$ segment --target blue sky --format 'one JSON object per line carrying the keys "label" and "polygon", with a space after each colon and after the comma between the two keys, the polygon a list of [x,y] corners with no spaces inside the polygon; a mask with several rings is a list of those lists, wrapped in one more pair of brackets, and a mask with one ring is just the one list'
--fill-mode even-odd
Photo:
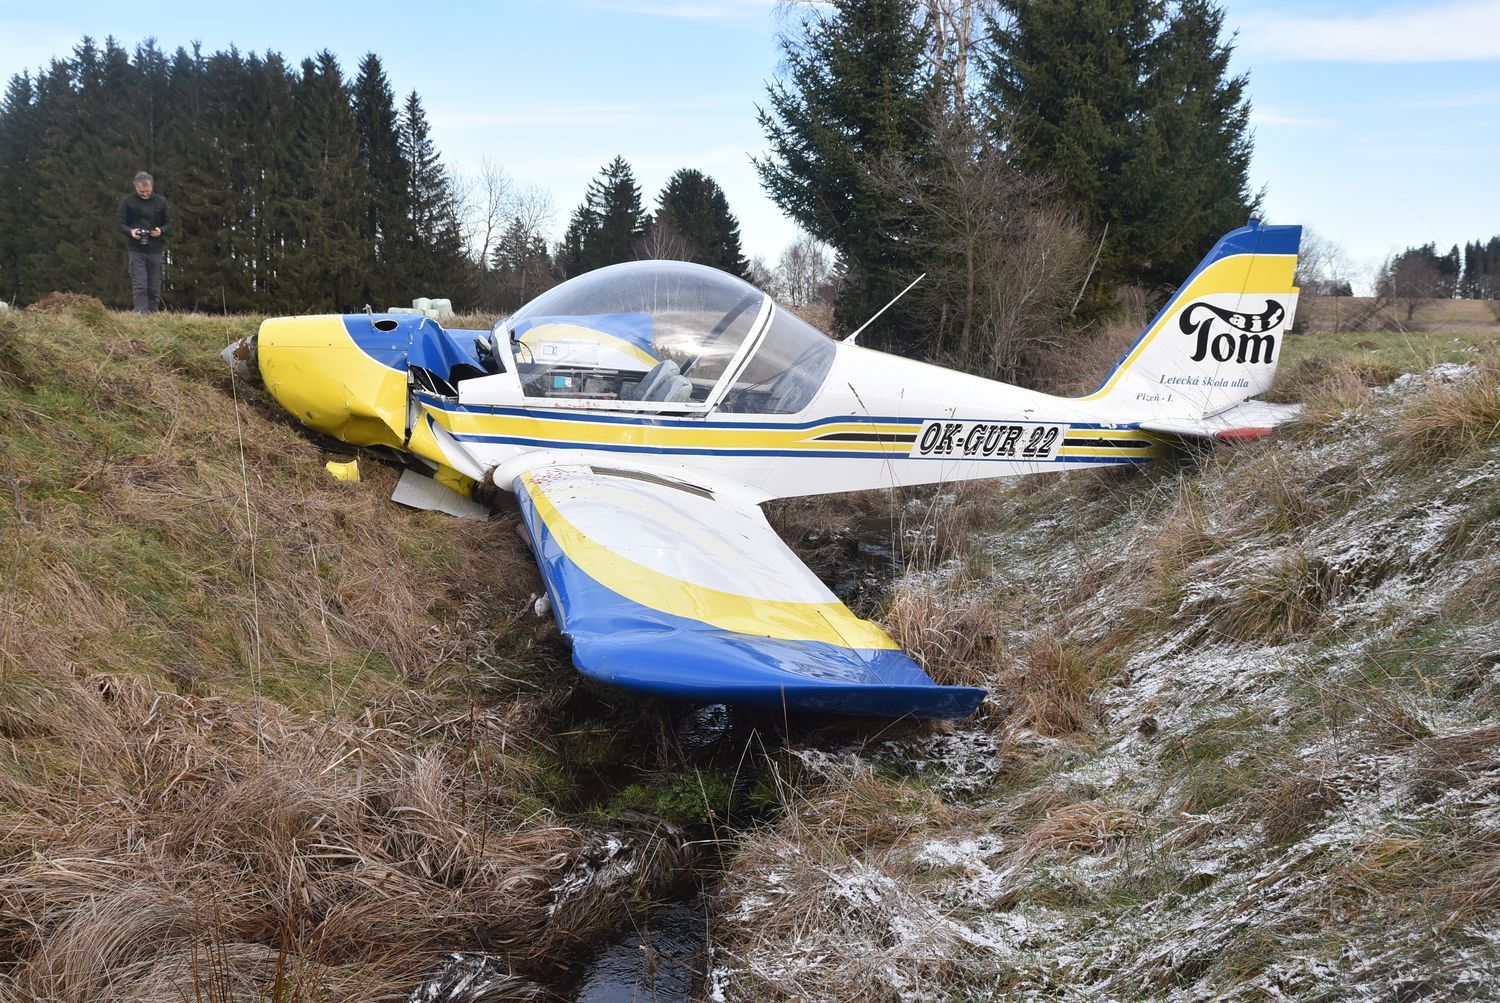
{"label": "blue sky", "polygon": [[[0,0],[0,72],[6,77],[69,51],[82,35],[114,36],[128,48],[153,35],[166,50],[200,40],[207,49],[277,50],[292,59],[330,48],[351,75],[365,51],[379,51],[396,91],[422,94],[444,159],[458,173],[475,172],[482,157],[499,164],[515,179],[551,190],[559,232],[597,169],[619,153],[632,164],[649,202],[676,167],[697,167],[718,179],[741,221],[747,251],[773,260],[797,230],[762,193],[749,158],[765,150],[754,112],[781,61],[777,38],[788,16],[771,0],[583,0],[342,4],[272,0],[233,6],[158,0],[150,6],[90,0],[52,5]],[[1361,270],[1406,245],[1432,240],[1444,247],[1500,232],[1500,0],[1421,3],[1226,0],[1226,24],[1238,34],[1234,70],[1249,73],[1256,143],[1251,183],[1266,190],[1265,213],[1273,222],[1301,222],[1343,245]]]}

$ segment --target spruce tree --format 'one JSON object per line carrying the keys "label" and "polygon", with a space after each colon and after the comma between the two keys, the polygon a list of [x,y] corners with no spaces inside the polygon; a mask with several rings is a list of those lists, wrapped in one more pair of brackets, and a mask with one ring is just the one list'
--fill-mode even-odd
{"label": "spruce tree", "polygon": [[616,156],[589,186],[586,201],[598,223],[583,247],[583,263],[586,270],[631,260],[636,257],[636,245],[645,234],[648,222],[642,203],[639,189],[630,166],[621,156]]}
{"label": "spruce tree", "polygon": [[598,218],[586,200],[575,209],[554,255],[567,278],[574,277],[588,270],[585,264],[585,249],[593,239],[600,226]]}
{"label": "spruce tree", "polygon": [[1483,265],[1481,293],[1483,299],[1500,298],[1500,236],[1494,236],[1486,243],[1483,253]]}
{"label": "spruce tree", "polygon": [[366,282],[361,295],[365,301],[389,306],[395,302],[394,288],[400,281],[394,269],[400,257],[400,248],[412,239],[408,228],[410,167],[402,156],[394,94],[377,55],[369,52],[361,62],[351,93],[363,167],[365,212],[361,224],[361,241],[367,257]]}
{"label": "spruce tree", "polygon": [[715,267],[741,277],[748,276],[748,265],[741,248],[738,219],[730,212],[724,191],[712,178],[697,170],[682,168],[673,174],[658,197],[659,208],[653,225],[669,230],[684,242],[686,259]]}
{"label": "spruce tree", "polygon": [[43,294],[36,273],[46,246],[36,212],[39,183],[33,158],[40,133],[41,115],[33,82],[28,73],[11,77],[0,105],[0,219],[6,222],[0,229],[0,298],[9,301],[31,301]]}
{"label": "spruce tree", "polygon": [[517,216],[502,233],[491,256],[491,264],[497,298],[496,306],[502,310],[513,311],[556,283],[557,279],[553,258],[549,253],[545,237],[528,226]]}
{"label": "spruce tree", "polygon": [[363,216],[358,138],[348,91],[335,56],[325,49],[314,59],[305,59],[295,89],[298,124],[292,159],[297,172],[290,192],[280,194],[294,199],[302,214],[291,231],[293,251],[283,265],[288,286],[283,295],[295,289],[300,309],[350,310],[360,308],[366,259],[357,240]]}
{"label": "spruce tree", "polygon": [[[758,113],[771,148],[768,157],[755,163],[763,184],[773,201],[806,231],[836,250],[847,272],[834,317],[846,330],[865,321],[922,270],[912,239],[920,221],[903,199],[872,179],[887,159],[920,169],[930,159],[931,140],[925,125],[928,93],[923,70],[926,36],[918,25],[914,0],[833,0],[828,6],[808,14],[797,32],[783,40],[788,75],[769,86],[767,107]],[[894,347],[917,347],[920,331],[904,302],[871,328],[870,340]]]}
{"label": "spruce tree", "polygon": [[430,138],[430,128],[417,93],[413,90],[406,100],[400,121],[399,149],[407,173],[407,239],[404,245],[405,254],[399,259],[401,296],[408,299],[416,296],[437,295],[459,300],[468,295],[469,276],[457,204],[451,181]]}
{"label": "spruce tree", "polygon": [[1097,300],[1107,299],[1114,286],[1126,282],[1157,288],[1181,283],[1218,235],[1242,223],[1258,200],[1248,189],[1250,142],[1244,77],[1227,76],[1232,44],[1221,40],[1223,11],[1211,0],[1182,0],[1170,6],[1156,0],[1011,0],[1008,20],[992,26],[993,45],[986,59],[986,86],[994,111],[993,132],[1013,142],[1014,160],[1023,170],[1057,176],[1067,197],[1104,236],[1098,278],[1091,291]]}

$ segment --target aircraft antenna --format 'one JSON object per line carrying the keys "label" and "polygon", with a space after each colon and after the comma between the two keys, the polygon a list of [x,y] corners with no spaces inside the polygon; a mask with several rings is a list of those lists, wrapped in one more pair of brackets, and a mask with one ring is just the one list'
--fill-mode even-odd
{"label": "aircraft antenna", "polygon": [[920,275],[856,330],[843,340],[846,344],[853,344],[860,333],[900,299],[925,277],[925,272]]}

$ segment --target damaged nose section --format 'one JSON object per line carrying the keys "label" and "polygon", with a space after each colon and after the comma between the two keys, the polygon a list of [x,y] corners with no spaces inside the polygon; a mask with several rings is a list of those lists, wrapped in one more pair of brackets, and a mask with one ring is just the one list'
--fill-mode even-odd
{"label": "damaged nose section", "polygon": [[220,356],[238,378],[259,382],[260,376],[258,358],[258,335],[252,334],[229,345],[220,352]]}

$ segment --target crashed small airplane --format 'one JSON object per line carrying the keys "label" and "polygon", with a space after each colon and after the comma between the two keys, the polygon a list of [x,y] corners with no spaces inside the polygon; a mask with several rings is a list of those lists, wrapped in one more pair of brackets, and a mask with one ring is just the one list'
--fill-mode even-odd
{"label": "crashed small airplane", "polygon": [[1181,437],[1232,441],[1259,438],[1297,409],[1250,399],[1269,388],[1298,296],[1293,281],[1301,229],[1252,221],[1222,238],[1098,387],[1083,398],[1056,397],[831,340],[749,284],[706,266],[666,260],[639,261],[597,269],[555,286],[488,331],[446,330],[428,318],[369,314],[276,318],[225,352],[257,372],[275,399],[303,424],[357,446],[396,450],[451,492],[422,477],[407,497],[468,495],[488,485],[514,492],[559,625],[580,671],[601,682],[680,699],[888,716],[963,717],[977,709],[984,689],[936,684],[877,624],[856,617],[781,543],[758,506],[769,499],[1147,462]]}

